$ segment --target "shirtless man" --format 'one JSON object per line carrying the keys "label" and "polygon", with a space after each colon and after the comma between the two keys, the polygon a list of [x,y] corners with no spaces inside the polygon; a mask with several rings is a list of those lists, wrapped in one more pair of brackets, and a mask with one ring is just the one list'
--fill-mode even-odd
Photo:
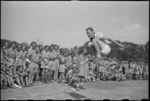
{"label": "shirtless man", "polygon": [[95,30],[91,27],[89,27],[86,29],[86,33],[89,38],[91,42],[88,43],[89,47],[90,46],[93,44],[96,51],[96,56],[98,60],[102,58],[102,55],[105,55],[106,56],[110,53],[111,49],[106,40],[110,41],[110,42],[114,43],[120,47],[121,47],[122,51],[123,49],[123,45],[122,45],[118,43],[114,40],[109,37],[106,36],[101,33],[97,33],[93,31]]}

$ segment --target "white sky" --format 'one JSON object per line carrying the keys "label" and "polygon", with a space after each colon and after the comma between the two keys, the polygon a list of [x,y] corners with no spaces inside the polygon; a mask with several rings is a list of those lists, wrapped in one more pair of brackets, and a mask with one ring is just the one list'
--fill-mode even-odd
{"label": "white sky", "polygon": [[92,2],[82,1],[68,1],[64,2],[58,1],[57,2],[53,1],[1,1],[1,39],[7,39],[12,40],[20,42],[26,42],[30,43],[32,41],[42,41],[44,45],[48,44],[48,45],[52,43],[60,45],[62,47],[69,47],[67,48],[73,47],[76,45],[80,46],[84,44],[88,39],[85,33],[85,29],[90,26],[93,27],[96,32],[101,32],[108,36],[112,37],[113,39],[118,40],[132,42],[139,44],[145,44],[149,39],[149,1],[134,1],[136,2],[128,1],[96,1]]}

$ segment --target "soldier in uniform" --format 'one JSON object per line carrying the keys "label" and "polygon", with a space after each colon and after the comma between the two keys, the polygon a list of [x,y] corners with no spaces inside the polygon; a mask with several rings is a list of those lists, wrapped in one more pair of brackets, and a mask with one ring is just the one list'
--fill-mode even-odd
{"label": "soldier in uniform", "polygon": [[134,70],[133,75],[134,80],[137,80],[137,72],[138,74],[137,67],[137,63],[135,61],[133,65],[133,72]]}
{"label": "soldier in uniform", "polygon": [[104,66],[105,64],[104,65],[104,60],[103,60],[99,62],[99,76],[100,80],[102,80],[106,81],[105,73],[106,69]]}
{"label": "soldier in uniform", "polygon": [[67,57],[66,63],[67,65],[67,70],[69,70],[73,64],[72,65],[73,61],[72,63],[73,60],[70,52],[68,52]]}
{"label": "soldier in uniform", "polygon": [[96,64],[92,61],[90,63],[90,69],[92,70],[90,70],[92,77],[92,81],[95,81],[95,77],[94,73],[95,73]]}
{"label": "soldier in uniform", "polygon": [[6,73],[6,68],[5,55],[4,49],[1,48],[1,69],[0,67],[1,71],[1,88],[4,88],[2,87],[6,88],[7,86],[7,80],[6,75],[5,71]]}
{"label": "soldier in uniform", "polygon": [[42,52],[41,53],[42,57],[41,66],[41,80],[43,83],[47,83],[48,82],[47,78],[48,80],[47,76],[46,72],[47,74],[46,70],[46,66],[47,68],[49,63],[49,58],[50,52],[49,54],[48,48],[49,48],[47,44],[45,47],[44,45],[44,48]]}
{"label": "soldier in uniform", "polygon": [[139,68],[140,66],[139,71],[139,79],[142,80],[143,78],[142,77],[144,64],[142,63],[140,63],[140,64]]}
{"label": "soldier in uniform", "polygon": [[30,54],[30,62],[29,67],[30,73],[29,80],[29,84],[33,85],[31,84],[33,84],[33,79],[35,75],[36,71],[37,72],[39,68],[39,63],[41,60],[41,55],[39,50],[39,46],[36,46],[35,49],[36,50],[31,53],[33,54]]}
{"label": "soldier in uniform", "polygon": [[87,54],[87,50],[85,49],[83,50],[84,58],[85,58],[84,61],[85,61],[84,68],[84,73],[85,81],[89,81],[88,80],[89,66],[90,62],[88,61]]}
{"label": "soldier in uniform", "polygon": [[[11,87],[15,88],[13,87],[17,87],[22,88],[21,81],[20,83],[19,77],[16,73],[16,67],[15,64],[16,56],[15,52],[16,54],[16,49],[17,43],[16,42],[12,42],[11,46],[8,50],[6,54],[7,62],[6,60],[7,65],[7,69],[6,73],[9,75],[7,75],[7,79],[8,79],[11,86]],[[19,85],[17,85],[13,82],[16,81],[16,83]]]}
{"label": "soldier in uniform", "polygon": [[63,51],[60,56],[60,65],[59,70],[60,76],[59,77],[59,81],[64,82],[65,76],[66,62]]}
{"label": "soldier in uniform", "polygon": [[149,69],[148,71],[149,67],[148,64],[145,64],[144,68],[143,69],[143,78],[144,80],[148,80],[149,74]]}
{"label": "soldier in uniform", "polygon": [[57,80],[58,80],[58,72],[60,63],[59,56],[60,54],[57,46],[55,46],[53,51],[53,55],[55,59],[54,61],[55,63],[56,68],[55,66],[55,68],[54,79]]}
{"label": "soldier in uniform", "polygon": [[83,87],[83,82],[85,78],[85,72],[84,74],[85,70],[85,58],[83,52],[79,52],[79,69],[78,76],[80,80],[79,79],[79,83],[77,83],[77,88],[78,90],[80,86],[81,89],[85,89]]}
{"label": "soldier in uniform", "polygon": [[54,49],[53,46],[50,46],[49,48],[50,52],[49,63],[51,70],[52,75],[51,73],[51,79],[55,80],[53,79],[56,79],[54,77],[56,66],[56,65],[55,61],[54,61],[56,57],[54,53]]}
{"label": "soldier in uniform", "polygon": [[25,79],[25,85],[28,86],[29,86],[29,72],[30,72],[28,67],[27,64],[28,60],[27,62],[27,46],[24,44],[23,43],[21,48],[23,53],[22,55],[22,59],[23,63],[22,63],[24,68],[23,73],[24,71],[24,78],[22,79]]}
{"label": "soldier in uniform", "polygon": [[[16,55],[16,59],[15,59],[15,68],[16,68],[16,70],[18,70],[19,72],[16,73],[19,75],[19,80],[20,80],[21,84],[24,87],[26,85],[24,84],[23,76],[22,75],[20,75],[20,73],[23,72],[25,67],[23,67],[23,52],[21,48],[22,47],[21,44],[18,44],[18,46],[15,55]],[[20,70],[18,70],[19,68]],[[22,67],[23,67],[23,68]],[[21,68],[21,69],[20,69]],[[22,69],[22,70],[21,70]]]}
{"label": "soldier in uniform", "polygon": [[132,61],[130,64],[129,72],[130,74],[130,79],[133,79],[134,70],[133,72],[134,69],[134,66],[132,65],[134,65]]}

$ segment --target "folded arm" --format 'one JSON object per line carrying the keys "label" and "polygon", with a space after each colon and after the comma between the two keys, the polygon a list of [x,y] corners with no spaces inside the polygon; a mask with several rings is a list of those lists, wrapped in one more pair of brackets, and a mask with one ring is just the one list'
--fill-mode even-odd
{"label": "folded arm", "polygon": [[124,46],[118,43],[118,42],[107,36],[103,36],[103,39],[110,41],[113,43],[114,43],[120,47],[122,47]]}

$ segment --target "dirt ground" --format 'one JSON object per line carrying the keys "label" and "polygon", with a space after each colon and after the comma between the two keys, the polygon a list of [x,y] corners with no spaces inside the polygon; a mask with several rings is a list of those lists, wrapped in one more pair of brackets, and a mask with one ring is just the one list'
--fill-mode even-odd
{"label": "dirt ground", "polygon": [[78,91],[73,89],[73,88],[63,83],[59,83],[55,82],[48,84],[43,84],[40,82],[34,84],[34,86],[30,87],[13,89],[9,89],[1,90],[1,100],[16,99],[14,100],[31,99],[42,99],[47,100],[45,99],[62,100],[68,99],[79,100],[85,99],[98,100],[108,99],[115,100],[126,99],[135,100],[148,99],[148,81],[143,80],[139,80],[135,81],[131,80],[133,81],[125,81],[121,82],[111,81],[103,82],[105,81],[87,82],[84,84],[84,88],[86,89],[82,89]]}

